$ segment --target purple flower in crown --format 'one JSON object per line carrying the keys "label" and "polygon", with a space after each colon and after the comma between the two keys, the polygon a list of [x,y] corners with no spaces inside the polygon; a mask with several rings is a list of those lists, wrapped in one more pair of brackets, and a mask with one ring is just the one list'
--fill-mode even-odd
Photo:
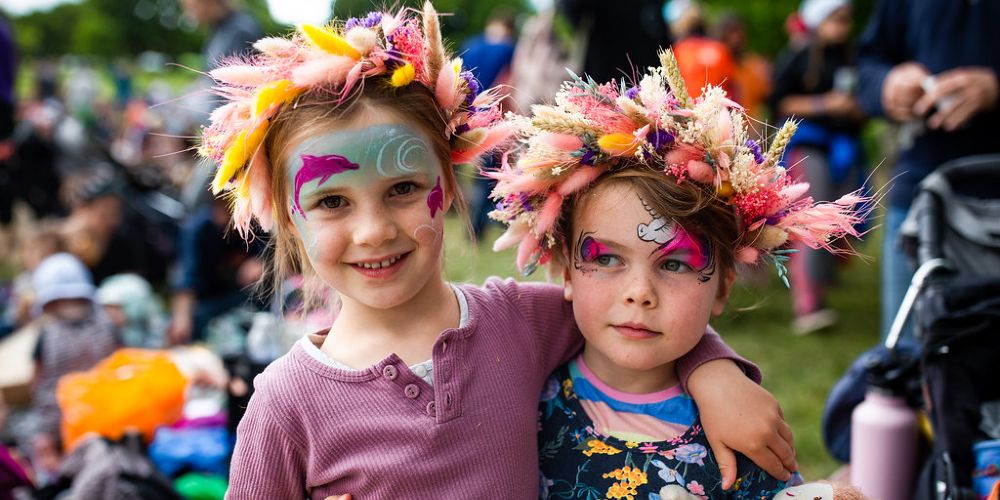
{"label": "purple flower in crown", "polygon": [[629,99],[633,99],[633,100],[638,96],[639,92],[639,88],[637,86],[633,86],[626,90],[625,94]]}
{"label": "purple flower in crown", "polygon": [[465,81],[468,92],[464,104],[466,107],[471,106],[476,97],[479,93],[480,89],[480,84],[471,71],[462,71],[459,76]]}
{"label": "purple flower in crown", "polygon": [[530,202],[530,198],[527,194],[522,192],[518,194],[519,200],[521,204],[523,211],[528,212],[533,211],[534,209]]}
{"label": "purple flower in crown", "polygon": [[585,146],[582,154],[580,158],[580,164],[583,165],[593,166],[597,153],[595,150]]}
{"label": "purple flower in crown", "polygon": [[348,31],[353,28],[358,27],[371,28],[382,22],[382,13],[378,12],[370,12],[364,19],[354,18],[355,17],[349,18],[345,24],[345,31]]}
{"label": "purple flower in crown", "polygon": [[654,150],[658,151],[665,146],[673,143],[675,139],[674,135],[663,130],[657,129],[653,129],[648,132],[645,139],[653,146]]}
{"label": "purple flower in crown", "polygon": [[404,55],[394,48],[390,48],[384,52],[386,57],[384,63],[387,70],[391,71],[405,63],[403,56]]}
{"label": "purple flower in crown", "polygon": [[761,146],[755,141],[751,139],[748,139],[745,144],[750,150],[753,154],[757,164],[763,164],[765,160],[764,155],[763,157]]}

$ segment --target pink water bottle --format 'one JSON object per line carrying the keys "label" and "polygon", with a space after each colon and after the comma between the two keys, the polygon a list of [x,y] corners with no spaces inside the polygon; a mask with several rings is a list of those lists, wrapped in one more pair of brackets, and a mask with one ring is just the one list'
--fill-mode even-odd
{"label": "pink water bottle", "polygon": [[874,385],[870,385],[864,401],[855,408],[852,415],[850,479],[852,484],[860,489],[866,496],[883,500],[910,500],[917,466],[918,428],[916,412],[908,406],[905,399],[895,391]]}

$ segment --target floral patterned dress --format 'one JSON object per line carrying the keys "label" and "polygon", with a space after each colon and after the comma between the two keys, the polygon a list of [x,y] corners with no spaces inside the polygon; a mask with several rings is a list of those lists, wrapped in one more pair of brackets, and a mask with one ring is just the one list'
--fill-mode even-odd
{"label": "floral patterned dress", "polygon": [[770,476],[743,455],[738,455],[738,476],[734,488],[725,492],[721,485],[721,474],[697,415],[697,409],[686,394],[680,402],[689,401],[693,423],[681,434],[670,440],[654,442],[638,442],[623,440],[598,432],[575,391],[570,362],[556,371],[547,382],[541,398],[539,444],[541,473],[540,498],[658,500],[669,492],[680,493],[672,498],[729,499],[769,499],[786,487],[785,483]]}

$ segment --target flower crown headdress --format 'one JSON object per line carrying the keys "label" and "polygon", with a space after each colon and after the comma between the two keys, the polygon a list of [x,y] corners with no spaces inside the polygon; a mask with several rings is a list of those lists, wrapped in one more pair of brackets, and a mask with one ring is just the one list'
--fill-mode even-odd
{"label": "flower crown headdress", "polygon": [[787,286],[785,261],[793,250],[787,248],[793,241],[839,253],[831,242],[846,235],[861,236],[855,227],[872,209],[871,199],[856,191],[831,202],[817,202],[805,195],[809,184],[793,182],[780,162],[782,152],[797,128],[795,122],[787,120],[775,136],[767,152],[748,135],[744,110],[719,87],[709,86],[694,101],[690,98],[671,49],[660,51],[661,67],[650,69],[635,86],[618,80],[603,84],[571,74],[573,78],[563,84],[552,105],[535,105],[531,117],[510,117],[523,144],[514,167],[506,162],[500,170],[488,173],[498,182],[491,196],[498,204],[491,217],[508,225],[507,231],[493,244],[496,251],[518,244],[517,265],[526,275],[547,262],[556,244],[554,230],[565,199],[587,187],[606,171],[638,164],[658,168],[678,183],[693,182],[713,191],[715,196],[733,208],[743,233],[737,241],[745,243],[734,252],[738,261],[749,264],[764,260],[772,263]]}
{"label": "flower crown headdress", "polygon": [[203,132],[198,153],[219,163],[212,185],[213,194],[226,192],[232,204],[234,226],[244,238],[252,234],[251,221],[256,218],[262,230],[269,231],[273,225],[270,166],[261,145],[275,116],[308,92],[324,92],[341,104],[358,95],[366,81],[381,80],[373,83],[398,88],[413,84],[423,85],[431,91],[447,124],[446,132],[451,145],[451,163],[469,163],[511,135],[513,126],[502,120],[499,102],[502,96],[495,88],[483,91],[471,72],[463,70],[461,58],[449,59],[443,45],[437,13],[428,1],[420,14],[408,8],[395,13],[373,12],[364,17],[324,26],[303,25],[291,36],[262,38],[253,44],[259,54],[244,58],[231,59],[208,73],[216,82],[215,91],[228,102],[212,112],[209,125]]}

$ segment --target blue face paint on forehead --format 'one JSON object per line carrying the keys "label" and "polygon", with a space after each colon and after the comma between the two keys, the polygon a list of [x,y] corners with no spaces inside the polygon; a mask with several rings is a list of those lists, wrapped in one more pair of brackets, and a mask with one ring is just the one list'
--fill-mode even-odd
{"label": "blue face paint on forehead", "polygon": [[323,186],[357,185],[371,182],[379,177],[395,177],[411,175],[423,175],[430,178],[440,170],[439,161],[422,135],[411,127],[400,124],[379,124],[360,129],[334,131],[305,139],[291,154],[287,159],[290,195],[293,207],[301,214],[300,197]]}

